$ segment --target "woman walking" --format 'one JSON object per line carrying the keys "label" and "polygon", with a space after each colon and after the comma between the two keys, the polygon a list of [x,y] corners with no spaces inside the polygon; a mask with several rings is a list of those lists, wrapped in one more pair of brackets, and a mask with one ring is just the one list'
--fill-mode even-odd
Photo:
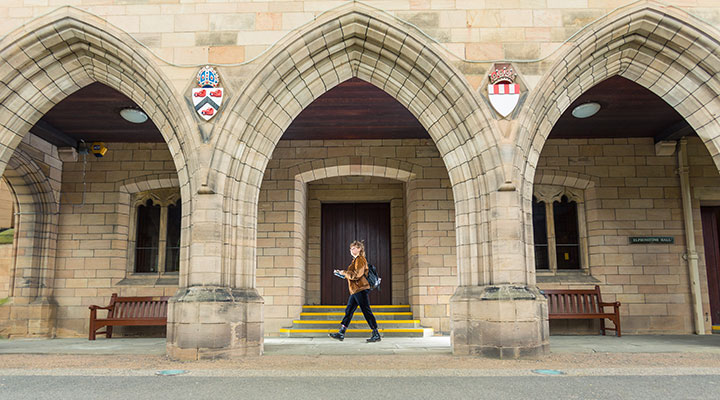
{"label": "woman walking", "polygon": [[370,286],[366,278],[368,268],[368,264],[365,256],[364,243],[356,240],[351,243],[350,247],[350,251],[354,259],[346,270],[334,270],[335,274],[343,277],[347,280],[350,294],[345,312],[345,314],[338,332],[329,334],[329,336],[340,341],[344,340],[345,332],[351,321],[354,313],[359,305],[369,326],[372,330],[372,335],[366,342],[377,342],[381,340],[378,330],[377,323],[369,304],[369,298]]}

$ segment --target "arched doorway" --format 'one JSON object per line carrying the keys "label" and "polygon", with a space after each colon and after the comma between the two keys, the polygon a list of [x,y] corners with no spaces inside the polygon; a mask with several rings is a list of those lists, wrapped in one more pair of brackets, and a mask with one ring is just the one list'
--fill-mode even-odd
{"label": "arched doorway", "polygon": [[[392,97],[374,86],[359,79],[350,79],[329,91],[308,107],[295,119],[278,144],[266,171],[258,206],[258,288],[266,303],[266,335],[275,336],[299,317],[302,305],[343,305],[347,300],[347,284],[332,275],[332,269],[345,267],[349,263],[347,247],[351,240],[365,239],[369,258],[381,272],[384,283],[381,291],[372,294],[373,304],[380,307],[393,305],[410,306],[414,316],[437,332],[449,333],[449,299],[458,283],[455,258],[454,204],[446,170],[436,148],[424,129],[410,113]],[[376,231],[372,236],[362,236],[364,232]],[[383,228],[386,235],[384,239],[378,238]]]}

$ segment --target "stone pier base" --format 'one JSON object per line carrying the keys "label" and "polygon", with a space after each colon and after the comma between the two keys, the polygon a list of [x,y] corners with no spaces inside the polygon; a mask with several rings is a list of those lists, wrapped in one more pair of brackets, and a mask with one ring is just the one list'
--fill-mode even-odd
{"label": "stone pier base", "polygon": [[40,337],[51,338],[55,336],[55,330],[57,314],[57,305],[53,300],[46,298],[42,298],[36,299],[29,303],[21,304],[17,304],[12,297],[10,301],[2,306],[3,310],[0,310],[0,337],[12,338],[15,337]]}
{"label": "stone pier base", "polygon": [[493,285],[489,286],[458,287],[451,300],[451,339],[454,355],[476,355],[494,358],[540,357],[549,350],[549,331],[546,300],[537,288],[517,285]]}
{"label": "stone pier base", "polygon": [[192,287],[180,290],[169,302],[167,330],[167,352],[170,357],[177,360],[189,360],[223,358],[235,358],[261,355],[263,351],[263,320],[262,316],[263,300],[255,289],[234,289],[218,287]]}

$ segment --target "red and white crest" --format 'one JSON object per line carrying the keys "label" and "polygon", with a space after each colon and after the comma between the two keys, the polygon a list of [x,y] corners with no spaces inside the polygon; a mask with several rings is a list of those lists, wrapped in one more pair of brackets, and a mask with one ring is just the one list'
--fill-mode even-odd
{"label": "red and white crest", "polygon": [[198,88],[192,88],[192,99],[195,110],[206,122],[216,115],[220,108],[224,94],[224,89],[219,86],[219,75],[211,66],[205,66],[197,73]]}
{"label": "red and white crest", "polygon": [[503,117],[507,117],[514,109],[518,102],[520,94],[520,86],[514,82],[516,75],[511,66],[498,66],[489,74],[490,84],[488,87],[488,97],[493,108]]}

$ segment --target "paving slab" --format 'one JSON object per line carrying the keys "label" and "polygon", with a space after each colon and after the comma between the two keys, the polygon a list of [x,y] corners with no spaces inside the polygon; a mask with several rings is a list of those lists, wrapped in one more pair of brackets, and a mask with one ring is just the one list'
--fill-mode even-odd
{"label": "paving slab", "polygon": [[720,353],[720,335],[627,335],[619,338],[614,336],[551,336],[550,340],[552,353],[586,353],[590,352],[599,353],[676,353],[680,352],[697,353]]}
{"label": "paving slab", "polygon": [[[452,354],[450,336],[433,336],[422,338],[385,338],[379,343],[366,343],[364,338],[347,338],[342,342],[328,338],[283,338],[271,337],[265,338],[264,347],[266,355],[372,355],[395,354],[409,355],[416,354]],[[550,338],[551,352],[556,354],[577,353],[709,353],[720,354],[720,335],[627,335],[619,338],[612,336],[554,336]],[[165,338],[102,338],[92,341],[82,338],[40,339],[23,339],[0,340],[0,354],[86,354],[109,355],[164,355],[166,350]]]}
{"label": "paving slab", "polygon": [[107,355],[164,355],[166,351],[166,338],[124,338],[98,339],[92,342],[86,338],[33,339],[21,338],[23,339],[10,339],[0,340],[0,354],[84,354]]}

